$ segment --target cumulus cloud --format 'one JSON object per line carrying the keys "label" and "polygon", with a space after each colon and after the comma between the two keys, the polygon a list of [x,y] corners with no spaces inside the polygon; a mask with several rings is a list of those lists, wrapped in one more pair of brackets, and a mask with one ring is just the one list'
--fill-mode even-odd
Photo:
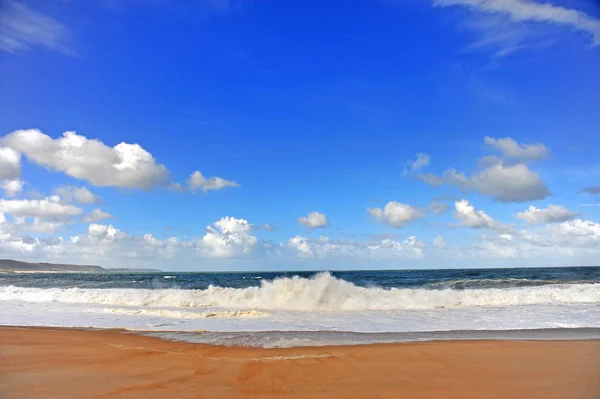
{"label": "cumulus cloud", "polygon": [[521,231],[520,238],[537,247],[541,247],[546,253],[553,252],[564,255],[575,256],[586,252],[595,254],[596,256],[600,255],[600,224],[595,222],[580,219],[577,219],[555,224],[547,224],[544,232],[535,232]]}
{"label": "cumulus cloud", "polygon": [[5,180],[0,182],[0,187],[4,192],[6,197],[13,197],[15,196],[23,190],[23,184],[24,184],[23,180],[19,179],[14,179],[12,180]]}
{"label": "cumulus cloud", "polygon": [[207,227],[207,233],[201,238],[202,251],[211,257],[220,258],[228,258],[240,256],[249,256],[254,252],[258,244],[258,239],[252,233],[252,226],[246,219],[237,219],[233,217],[225,217]]}
{"label": "cumulus cloud", "polygon": [[28,8],[24,2],[9,0],[4,0],[0,6],[0,50],[7,52],[14,53],[36,47],[43,47],[52,50],[68,54],[74,54],[67,44],[68,40],[68,32],[65,26],[54,19],[50,17],[34,11]]}
{"label": "cumulus cloud", "polygon": [[497,221],[481,210],[476,210],[474,206],[470,204],[468,200],[455,201],[455,209],[454,216],[462,221],[458,224],[461,226],[471,228],[480,228],[504,231],[512,229],[512,226],[503,224]]}
{"label": "cumulus cloud", "polygon": [[538,160],[546,156],[548,151],[543,144],[520,144],[510,138],[497,139],[486,137],[485,143],[500,152],[500,156],[488,156],[481,159],[479,165],[484,168],[478,172],[473,173],[470,177],[453,169],[449,169],[443,172],[441,176],[420,174],[416,176],[429,184],[436,186],[443,184],[453,185],[464,192],[474,191],[502,202],[521,202],[539,200],[552,194],[538,173],[530,169],[528,165],[522,162]]}
{"label": "cumulus cloud", "polygon": [[390,239],[383,239],[375,243],[371,243],[366,247],[369,249],[370,257],[375,259],[398,258],[414,259],[423,257],[426,246],[424,242],[418,240],[416,236],[411,236],[403,241],[399,241]]}
{"label": "cumulus cloud", "polygon": [[373,216],[377,222],[383,223],[391,227],[399,228],[405,226],[411,222],[424,216],[424,212],[420,209],[406,204],[393,201],[389,201],[383,209],[379,208],[367,208],[367,211]]}
{"label": "cumulus cloud", "polygon": [[86,187],[66,186],[62,186],[64,187],[59,187],[54,190],[55,194],[60,196],[65,203],[70,203],[75,202],[81,204],[97,204],[101,202],[101,198],[90,191]]}
{"label": "cumulus cloud", "polygon": [[580,213],[570,211],[562,206],[549,204],[545,209],[540,209],[532,205],[524,212],[519,212],[516,216],[517,218],[522,220],[529,224],[555,223],[568,221],[576,218]]}
{"label": "cumulus cloud", "polygon": [[296,253],[297,257],[304,258],[315,258],[320,259],[331,258],[354,259],[371,259],[375,260],[390,259],[417,259],[423,257],[423,251],[426,246],[423,242],[419,241],[415,236],[411,236],[402,241],[393,240],[388,238],[370,241],[358,241],[332,240],[328,237],[322,236],[317,239],[312,239],[298,235],[288,240],[287,247],[291,249]]}
{"label": "cumulus cloud", "polygon": [[539,175],[535,172],[530,170],[527,165],[519,164],[508,166],[501,164],[497,164],[489,167],[479,173],[472,176],[473,187],[480,193],[491,197],[502,202],[521,202],[535,200],[540,200],[552,194]]}
{"label": "cumulus cloud", "polygon": [[288,240],[288,245],[298,251],[299,255],[309,257],[313,257],[315,254],[312,248],[311,249],[311,244],[308,238],[300,236],[301,235],[297,235]]}
{"label": "cumulus cloud", "polygon": [[218,190],[229,187],[238,187],[240,186],[237,182],[229,180],[224,179],[219,177],[212,177],[208,178],[204,177],[202,173],[198,171],[194,171],[191,175],[189,179],[187,180],[187,184],[191,191],[194,192],[201,190],[206,193],[211,190]]}
{"label": "cumulus cloud", "polygon": [[530,144],[519,143],[510,137],[500,138],[485,137],[484,142],[491,147],[500,152],[501,156],[505,161],[524,162],[540,160],[546,157],[549,152],[546,146],[540,143]]}
{"label": "cumulus cloud", "polygon": [[462,246],[453,246],[448,248],[456,258],[501,259],[516,259],[527,260],[529,264],[537,263],[541,265],[547,265],[547,260],[551,260],[555,264],[574,262],[577,258],[587,264],[595,264],[600,252],[600,223],[579,219],[562,222],[545,224],[543,229],[511,231],[497,231],[493,234],[484,233],[470,244]]}
{"label": "cumulus cloud", "polygon": [[433,246],[437,248],[446,248],[447,246],[446,242],[444,241],[443,237],[439,236],[437,236],[432,242]]}
{"label": "cumulus cloud", "polygon": [[13,216],[12,222],[8,222],[4,214],[0,212],[0,234],[18,235],[24,233],[54,233],[66,225],[72,222],[71,220],[55,220],[49,221],[41,219],[37,217],[31,218],[16,216],[18,217]]}
{"label": "cumulus cloud", "polygon": [[0,199],[0,212],[7,213],[17,217],[36,217],[41,219],[54,220],[62,220],[71,219],[80,215],[83,211],[79,208],[72,205],[61,203],[61,198],[58,196],[51,196],[38,200],[16,199],[10,200],[4,199]]}
{"label": "cumulus cloud", "polygon": [[50,221],[46,221],[39,218],[33,218],[32,222],[28,224],[25,224],[23,230],[25,231],[41,233],[55,233],[63,227],[71,223],[71,221],[66,220]]}
{"label": "cumulus cloud", "polygon": [[19,153],[10,148],[0,146],[0,179],[7,180],[13,180],[18,179],[21,175],[21,158]]}
{"label": "cumulus cloud", "polygon": [[322,213],[318,212],[310,212],[307,216],[301,217],[297,219],[300,224],[307,227],[312,228],[322,228],[328,225],[328,220],[326,216]]}
{"label": "cumulus cloud", "polygon": [[[196,264],[199,259],[206,258],[210,259],[272,257],[279,259],[301,258],[307,261],[325,259],[372,261],[395,261],[420,259],[426,257],[427,245],[412,235],[403,240],[395,237],[375,237],[365,240],[320,238],[309,238],[297,235],[282,243],[268,242],[257,239],[252,233],[252,227],[245,219],[224,218],[210,225],[205,235],[198,239],[186,237],[184,241],[177,237],[161,239],[148,232],[139,236],[131,236],[111,225],[91,223],[83,233],[67,238],[52,236],[39,237],[39,233],[52,233],[63,221],[51,222],[35,218],[31,224],[23,218],[15,218],[11,223],[0,213],[0,252],[8,256],[17,256],[24,259],[109,265],[117,263],[124,266],[144,266],[169,267],[175,258],[179,267]],[[447,257],[482,259],[529,259],[534,263],[536,258],[569,259],[583,255],[595,260],[600,254],[600,224],[594,222],[577,219],[565,222],[546,225],[543,231],[515,231],[496,227],[496,222],[484,213],[474,210],[467,210],[466,224],[486,228],[486,233],[482,234],[471,243],[464,245],[448,245],[440,235],[431,241],[432,247],[443,249]],[[26,232],[37,232],[33,237]]]}
{"label": "cumulus cloud", "polygon": [[3,140],[4,145],[22,153],[31,161],[46,168],[63,172],[72,177],[88,181],[95,186],[108,186],[137,189],[149,189],[153,187],[167,185],[169,178],[169,173],[165,166],[156,163],[152,155],[137,144],[121,143],[113,147],[108,146],[96,139],[92,140],[72,132],[65,132],[61,138],[54,139],[36,129],[14,131],[7,135]]}
{"label": "cumulus cloud", "polygon": [[72,236],[70,240],[73,244],[93,246],[98,246],[96,245],[104,246],[113,244],[128,237],[127,234],[114,227],[113,225],[108,225],[92,223],[88,226],[88,230],[86,234],[80,235]]}
{"label": "cumulus cloud", "polygon": [[98,208],[94,209],[88,214],[82,217],[83,222],[92,223],[99,222],[99,221],[107,219],[113,219],[114,217],[113,215],[109,213],[103,212],[99,209]]}

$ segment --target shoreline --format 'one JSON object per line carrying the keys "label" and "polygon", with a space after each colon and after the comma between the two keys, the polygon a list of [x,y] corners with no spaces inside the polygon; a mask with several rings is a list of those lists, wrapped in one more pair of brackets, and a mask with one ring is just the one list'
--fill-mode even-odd
{"label": "shoreline", "polygon": [[215,398],[261,397],[292,398],[364,397],[457,398],[597,398],[600,393],[600,340],[546,341],[436,341],[355,345],[279,348],[230,347],[169,341],[121,329],[111,330],[37,327],[16,327],[0,326],[0,395],[3,399],[37,397],[67,397],[74,394],[80,398],[158,398],[171,395],[180,398],[206,397]]}
{"label": "shoreline", "polygon": [[79,331],[115,332],[155,338],[165,341],[201,345],[228,347],[274,349],[301,348],[324,348],[328,347],[423,343],[428,342],[525,342],[600,341],[600,327],[564,327],[532,329],[486,330],[392,331],[376,332],[329,330],[238,330],[234,331],[202,330],[157,330],[131,329],[119,327],[49,326],[17,325],[0,324],[0,329]]}

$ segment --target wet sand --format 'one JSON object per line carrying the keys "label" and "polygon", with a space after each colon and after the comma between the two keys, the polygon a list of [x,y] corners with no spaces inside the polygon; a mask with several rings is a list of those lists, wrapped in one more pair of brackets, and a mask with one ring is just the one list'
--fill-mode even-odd
{"label": "wet sand", "polygon": [[92,331],[67,329],[0,327],[0,398],[336,398],[534,398],[600,399],[600,341],[457,341],[277,349],[233,348],[173,342],[116,331]]}

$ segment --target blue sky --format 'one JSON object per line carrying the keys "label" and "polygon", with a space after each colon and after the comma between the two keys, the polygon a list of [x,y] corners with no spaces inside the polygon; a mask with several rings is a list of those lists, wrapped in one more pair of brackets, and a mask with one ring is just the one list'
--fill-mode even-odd
{"label": "blue sky", "polygon": [[169,270],[399,268],[595,264],[600,254],[600,160],[600,7],[589,1],[468,0],[312,2],[266,1],[32,1],[8,1],[0,11],[0,172],[5,193],[0,202],[0,258],[88,263],[117,267],[158,267]]}

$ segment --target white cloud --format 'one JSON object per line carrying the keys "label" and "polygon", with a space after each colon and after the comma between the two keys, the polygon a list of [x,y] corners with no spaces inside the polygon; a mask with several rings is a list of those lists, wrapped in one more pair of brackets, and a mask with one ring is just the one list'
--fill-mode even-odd
{"label": "white cloud", "polygon": [[416,158],[416,159],[411,165],[411,167],[413,171],[417,171],[429,165],[430,161],[430,157],[428,154],[422,153],[417,153]]}
{"label": "white cloud", "polygon": [[546,23],[551,25],[560,26],[583,32],[591,36],[592,42],[594,46],[600,45],[600,20],[577,10],[553,5],[547,2],[537,2],[529,0],[434,0],[434,4],[438,6],[463,6],[475,11],[507,17],[514,23],[523,23],[527,22]]}
{"label": "white cloud", "polygon": [[440,177],[435,175],[430,172],[426,174],[425,174],[420,173],[416,174],[416,178],[423,181],[428,184],[434,186],[439,186],[443,184],[444,184],[444,180]]}
{"label": "white cloud", "polygon": [[311,228],[322,228],[328,225],[328,220],[326,216],[322,213],[318,212],[310,212],[307,216],[297,218],[298,222],[302,225]]}
{"label": "white cloud", "polygon": [[23,184],[24,184],[23,180],[19,179],[14,179],[12,180],[5,180],[0,182],[0,186],[4,192],[7,197],[13,197],[15,196],[23,190]]}
{"label": "white cloud", "polygon": [[60,171],[75,178],[88,181],[97,186],[110,186],[137,189],[147,189],[168,184],[169,173],[164,165],[157,164],[151,154],[137,144],[121,143],[113,147],[107,146],[99,140],[91,140],[74,132],[65,132],[61,138],[54,139],[36,129],[14,131],[3,138],[3,143],[11,148],[24,154],[31,161],[47,168]]}
{"label": "white cloud", "polygon": [[39,218],[34,218],[31,224],[25,224],[23,230],[26,231],[41,233],[54,233],[59,230],[70,222],[68,221],[45,221]]}
{"label": "white cloud", "polygon": [[546,146],[540,143],[530,145],[516,142],[515,140],[509,137],[496,139],[491,137],[485,137],[484,142],[491,147],[500,152],[503,159],[507,161],[520,162],[536,161],[545,158],[549,152]]}
{"label": "white cloud", "polygon": [[600,256],[600,224],[595,222],[578,219],[555,224],[547,224],[543,232],[535,232],[523,231],[519,234],[521,238],[536,247],[540,247],[545,253],[550,255],[553,253],[560,255],[579,256],[586,253],[595,255],[595,257]]}
{"label": "white cloud", "polygon": [[82,219],[84,222],[91,223],[99,222],[99,221],[107,219],[113,219],[114,217],[113,215],[109,213],[103,212],[99,209],[97,208],[92,210],[89,214],[85,215]]}
{"label": "white cloud", "polygon": [[372,243],[368,245],[370,258],[377,259],[392,259],[396,258],[415,259],[422,258],[424,255],[424,249],[426,248],[426,244],[420,241],[415,236],[411,236],[403,241],[398,241],[390,239],[384,239],[376,243]]}
{"label": "white cloud", "polygon": [[7,147],[0,147],[0,179],[7,180],[13,180],[18,179],[21,175],[21,158],[19,153],[12,149]]}
{"label": "white cloud", "polygon": [[82,245],[95,246],[99,245],[104,246],[111,245],[118,241],[122,240],[128,237],[127,234],[114,227],[113,225],[106,225],[93,223],[88,226],[88,230],[86,234],[71,237],[71,242],[75,244]]}
{"label": "white cloud", "polygon": [[154,237],[153,234],[149,233],[145,234],[144,233],[143,240],[149,245],[155,247],[161,247],[165,244],[162,241]]}
{"label": "white cloud", "polygon": [[194,192],[201,189],[205,193],[210,190],[219,190],[228,187],[238,187],[240,186],[237,182],[228,180],[218,177],[213,177],[207,178],[203,176],[201,172],[195,170],[187,181],[187,183],[191,191]]}
{"label": "white cloud", "polygon": [[287,246],[295,252],[297,257],[304,258],[312,258],[323,259],[327,258],[348,259],[371,259],[375,260],[392,259],[417,259],[423,257],[423,251],[426,246],[423,242],[419,241],[413,236],[409,237],[403,241],[399,241],[390,239],[383,239],[372,241],[358,241],[332,240],[328,237],[322,236],[317,239],[313,239],[297,235],[288,241]]}
{"label": "white cloud", "polygon": [[559,225],[549,226],[548,229],[553,232],[560,236],[592,237],[596,240],[600,240],[600,224],[595,222],[580,220],[582,219],[577,219],[557,224]]}
{"label": "white cloud", "polygon": [[446,248],[447,246],[446,242],[444,241],[443,237],[439,236],[437,236],[432,242],[433,246],[437,248]]}
{"label": "white cloud", "polygon": [[13,199],[15,200],[0,199],[0,212],[7,213],[17,217],[36,217],[49,220],[68,220],[80,215],[83,210],[72,205],[62,204],[60,196],[52,196],[39,200]]}
{"label": "white cloud", "polygon": [[428,154],[422,153],[417,153],[413,162],[409,162],[407,166],[404,171],[405,174],[411,173],[415,173],[419,171],[423,168],[428,166],[430,162],[430,157]]}
{"label": "white cloud", "polygon": [[272,224],[267,223],[263,225],[262,228],[267,231],[276,231],[277,229],[277,227],[276,226]]}
{"label": "white cloud", "polygon": [[9,0],[4,0],[0,6],[0,50],[13,53],[29,49],[36,46],[43,47],[52,50],[68,54],[74,54],[67,44],[68,32],[64,25],[52,18],[31,10],[25,6],[24,2]]}
{"label": "white cloud", "polygon": [[[138,236],[131,236],[111,225],[93,223],[88,226],[86,231],[68,239],[54,236],[38,237],[22,234],[27,232],[52,233],[64,222],[48,222],[35,218],[31,224],[23,218],[15,218],[11,223],[0,213],[0,253],[25,259],[72,263],[131,266],[168,268],[185,268],[191,265],[198,266],[198,259],[207,258],[215,260],[208,267],[224,264],[219,259],[245,258],[288,259],[299,258],[309,262],[325,259],[358,262],[391,262],[405,260],[417,260],[427,257],[427,245],[413,236],[402,239],[387,237],[372,238],[368,240],[334,239],[324,236],[313,238],[296,236],[283,243],[261,241],[252,235],[252,226],[244,219],[224,218],[209,226],[205,235],[199,239],[171,237],[163,240],[149,233]],[[464,259],[499,260],[498,265],[514,265],[526,260],[528,264],[547,264],[548,259],[558,262],[570,262],[574,259],[583,259],[588,263],[600,257],[600,224],[579,219],[566,222],[547,225],[543,231],[515,231],[497,227],[496,222],[484,213],[472,209],[467,212],[468,225],[489,228],[488,232],[482,234],[470,244],[458,246],[447,244],[440,235],[431,241],[434,256],[444,251],[444,259],[458,261],[458,265],[465,265]]]}
{"label": "white cloud", "polygon": [[101,198],[90,191],[86,187],[64,186],[63,187],[59,187],[54,190],[54,193],[60,196],[64,203],[70,203],[75,202],[81,204],[97,204],[101,202]]}
{"label": "white cloud", "polygon": [[580,214],[570,211],[562,206],[549,204],[545,209],[540,209],[532,205],[525,211],[517,214],[516,217],[530,224],[553,223],[563,222],[574,219]]}
{"label": "white cloud", "polygon": [[252,255],[256,249],[258,244],[258,239],[252,233],[252,226],[244,219],[237,219],[233,217],[225,217],[207,227],[207,231],[201,240],[201,251],[211,257],[220,258],[226,258]]}
{"label": "white cloud", "polygon": [[418,178],[432,185],[437,186],[444,183],[453,185],[465,192],[475,191],[483,195],[488,196],[500,202],[521,202],[539,200],[552,194],[538,173],[529,169],[528,165],[519,162],[532,161],[540,159],[547,155],[548,151],[543,144],[520,144],[511,138],[495,139],[486,136],[485,143],[502,153],[501,157],[489,156],[480,159],[479,165],[483,168],[480,172],[476,172],[470,177],[453,169],[449,169],[443,172],[441,177],[434,175],[417,175]]}
{"label": "white cloud", "polygon": [[4,214],[0,213],[0,232],[4,233],[8,233],[12,235],[18,235],[24,233],[54,233],[66,225],[72,222],[71,220],[59,220],[47,221],[36,217],[29,221],[27,217],[13,217],[13,222],[8,222]]}
{"label": "white cloud", "polygon": [[524,257],[527,250],[522,245],[515,243],[512,235],[508,234],[503,234],[492,236],[482,234],[479,241],[465,247],[466,257],[490,258],[513,259]]}
{"label": "white cloud", "polygon": [[448,204],[439,202],[434,200],[428,205],[429,210],[437,214],[442,214],[446,213],[449,209],[449,205]]}
{"label": "white cloud", "polygon": [[455,202],[455,209],[454,216],[461,220],[460,226],[471,228],[482,228],[494,230],[505,231],[513,229],[511,225],[505,225],[497,221],[481,210],[476,210],[473,205],[470,204],[468,200],[460,200]]}
{"label": "white cloud", "polygon": [[297,250],[301,256],[313,257],[314,253],[312,249],[308,238],[303,237],[299,235],[295,236],[288,241],[288,245]]}
{"label": "white cloud", "polygon": [[394,201],[389,201],[383,209],[379,208],[368,208],[367,210],[373,217],[374,215],[376,221],[383,223],[389,226],[398,228],[403,227],[415,220],[424,216],[424,212],[420,209],[412,206]]}
{"label": "white cloud", "polygon": [[539,175],[535,172],[530,170],[527,165],[521,164],[517,164],[510,166],[506,166],[502,164],[495,164],[472,176],[472,180],[475,189],[482,194],[489,196],[501,202],[520,202],[544,199],[551,194],[548,188]]}

